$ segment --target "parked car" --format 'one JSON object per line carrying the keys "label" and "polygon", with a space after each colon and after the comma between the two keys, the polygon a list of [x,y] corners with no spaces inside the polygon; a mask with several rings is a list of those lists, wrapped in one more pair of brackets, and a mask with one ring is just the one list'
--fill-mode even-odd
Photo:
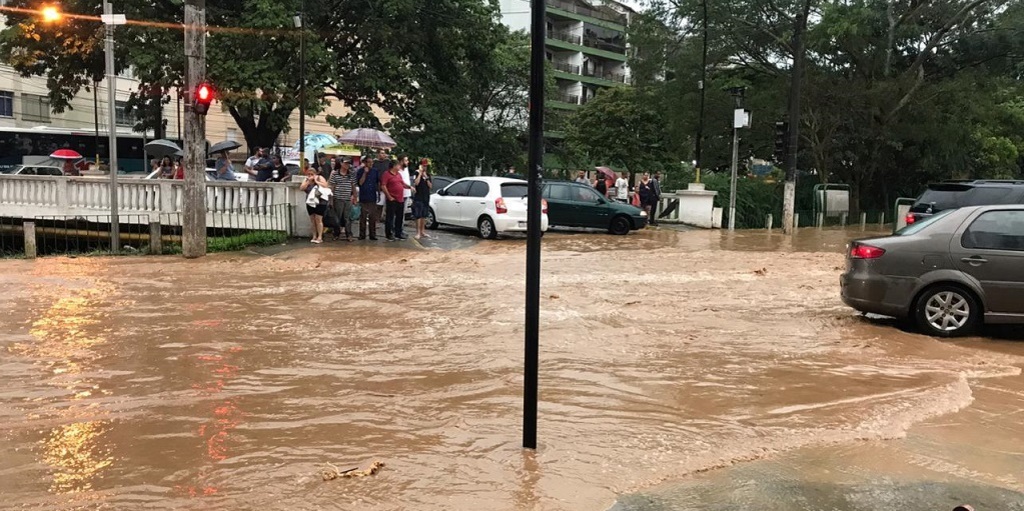
{"label": "parked car", "polygon": [[594,228],[605,229],[615,235],[626,235],[632,230],[644,228],[648,222],[647,213],[636,207],[607,199],[590,186],[577,183],[576,182],[545,182],[543,196],[548,202],[550,225],[557,226]]}
{"label": "parked car", "polygon": [[[457,180],[437,193],[431,195],[429,213],[427,224],[429,228],[434,229],[443,224],[477,229],[481,238],[492,239],[505,232],[525,232],[527,228],[527,181],[495,177],[470,177]],[[546,231],[548,227],[548,203],[542,200],[541,230]]]}
{"label": "parked car", "polygon": [[432,184],[431,195],[436,194],[445,188],[456,180],[456,178],[445,176],[432,176]]}
{"label": "parked car", "polygon": [[[206,177],[206,181],[216,181],[216,171],[211,167],[205,168]],[[249,179],[249,175],[244,172],[235,171],[236,182],[247,182]],[[146,175],[143,179],[158,179],[161,171],[157,170]]]}
{"label": "parked car", "polygon": [[1024,323],[1024,205],[1010,206],[976,206],[945,210],[908,226],[891,236],[858,240],[850,242],[845,273],[841,277],[841,294],[843,302],[860,311],[904,318],[913,318],[925,333],[941,337],[966,335],[981,323]]}
{"label": "parked car", "polygon": [[15,165],[9,169],[3,170],[2,173],[8,175],[28,175],[51,176],[64,176],[63,172],[60,167],[39,165]]}
{"label": "parked car", "polygon": [[1000,205],[1009,204],[1024,204],[1024,181],[1002,180],[972,180],[968,181],[949,181],[930,185],[911,207],[906,219],[908,225],[927,217],[945,210],[969,206]]}

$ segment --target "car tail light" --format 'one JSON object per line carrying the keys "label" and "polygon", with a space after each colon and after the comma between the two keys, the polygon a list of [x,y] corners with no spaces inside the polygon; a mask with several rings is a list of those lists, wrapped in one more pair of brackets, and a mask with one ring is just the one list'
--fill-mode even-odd
{"label": "car tail light", "polygon": [[548,202],[545,200],[547,199],[542,199],[542,213],[544,214],[548,214]]}
{"label": "car tail light", "polygon": [[861,244],[853,244],[851,248],[849,256],[853,259],[875,259],[880,257],[885,254],[885,250],[880,248]]}
{"label": "car tail light", "polygon": [[499,197],[495,201],[496,214],[504,214],[508,212],[505,202],[503,198]]}
{"label": "car tail light", "polygon": [[910,225],[916,222],[916,217],[913,213],[907,215],[905,219],[907,225]]}

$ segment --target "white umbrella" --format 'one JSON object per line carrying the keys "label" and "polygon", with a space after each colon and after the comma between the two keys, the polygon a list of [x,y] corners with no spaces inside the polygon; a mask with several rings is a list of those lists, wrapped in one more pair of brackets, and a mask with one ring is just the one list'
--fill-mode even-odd
{"label": "white umbrella", "polygon": [[385,133],[375,129],[365,128],[359,128],[346,133],[338,139],[339,143],[349,144],[362,147],[379,148],[393,148],[398,144],[390,136]]}

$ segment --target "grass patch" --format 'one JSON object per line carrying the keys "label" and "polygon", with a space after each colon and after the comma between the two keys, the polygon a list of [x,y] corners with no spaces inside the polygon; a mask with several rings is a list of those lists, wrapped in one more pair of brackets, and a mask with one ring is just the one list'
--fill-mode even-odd
{"label": "grass patch", "polygon": [[[259,231],[230,237],[207,238],[207,253],[239,251],[254,246],[258,247],[275,245],[283,243],[287,240],[287,234],[282,232]],[[169,244],[164,246],[163,254],[168,255],[177,255],[182,253],[182,247],[178,244]]]}

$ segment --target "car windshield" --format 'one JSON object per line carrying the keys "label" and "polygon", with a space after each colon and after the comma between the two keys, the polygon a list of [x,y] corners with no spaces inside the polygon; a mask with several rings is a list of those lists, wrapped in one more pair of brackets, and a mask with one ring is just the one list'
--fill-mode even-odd
{"label": "car windshield", "polygon": [[16,165],[14,166],[7,167],[3,168],[0,168],[0,173],[7,174],[12,174],[18,170],[22,168],[22,166],[20,165]]}
{"label": "car windshield", "polygon": [[907,236],[915,234],[923,230],[940,219],[950,214],[956,210],[948,209],[932,216],[927,217],[905,227],[895,232],[895,235],[900,236]]}
{"label": "car windshield", "polygon": [[502,197],[511,198],[522,198],[528,196],[528,185],[525,183],[505,183],[501,185],[501,191]]}

